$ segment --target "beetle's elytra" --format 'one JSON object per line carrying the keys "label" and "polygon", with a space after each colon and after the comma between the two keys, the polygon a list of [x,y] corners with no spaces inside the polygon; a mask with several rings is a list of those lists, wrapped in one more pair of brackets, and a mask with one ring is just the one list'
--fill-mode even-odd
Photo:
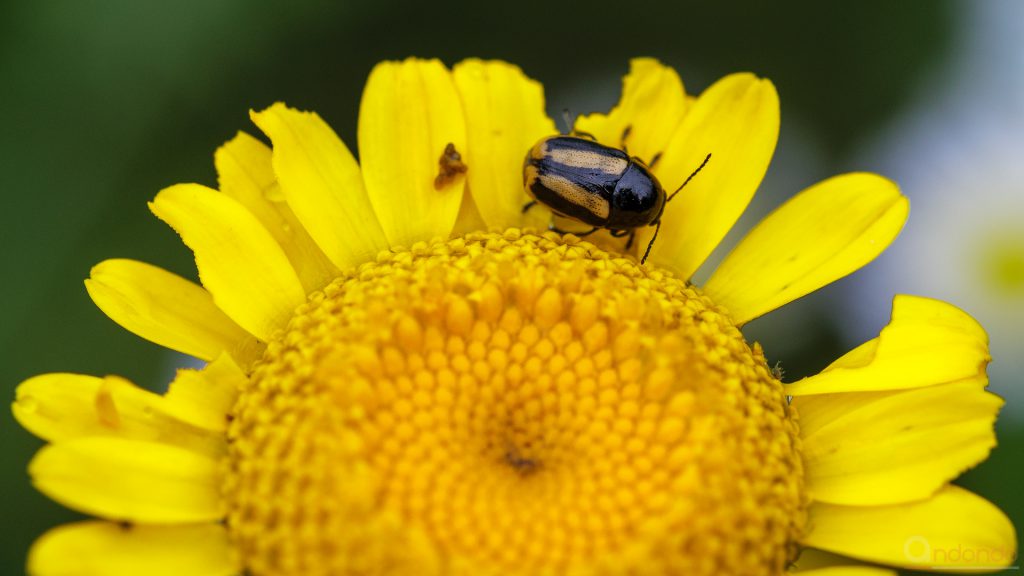
{"label": "beetle's elytra", "polygon": [[526,191],[534,199],[524,207],[524,211],[539,202],[556,214],[592,226],[591,230],[576,234],[582,236],[588,235],[600,229],[609,229],[614,237],[629,236],[627,248],[632,244],[637,228],[653,225],[657,228],[640,262],[644,263],[660,228],[661,218],[665,205],[708,161],[710,154],[691,176],[669,197],[648,166],[641,159],[629,156],[625,151],[574,135],[561,135],[543,138],[531,148],[525,159],[523,175]]}
{"label": "beetle's elytra", "polygon": [[660,184],[643,163],[630,157],[624,152],[587,139],[571,136],[555,136],[542,139],[529,151],[524,168],[524,179],[528,194],[558,214],[598,228],[619,229],[630,229],[651,224],[661,216],[666,196]]}

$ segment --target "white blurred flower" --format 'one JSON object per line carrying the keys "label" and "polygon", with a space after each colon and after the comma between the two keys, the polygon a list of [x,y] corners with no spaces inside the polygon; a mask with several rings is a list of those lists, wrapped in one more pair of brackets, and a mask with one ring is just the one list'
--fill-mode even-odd
{"label": "white blurred flower", "polygon": [[880,296],[906,292],[940,298],[962,307],[982,323],[990,335],[993,361],[989,368],[991,389],[1008,399],[1007,416],[1024,420],[1024,40],[1024,2],[1007,1],[962,4],[961,43],[953,62],[922,90],[919,102],[884,133],[868,151],[869,165],[899,182],[912,204],[910,219],[902,235],[882,258],[855,277],[849,286],[851,321],[842,324],[850,327],[849,340],[858,343],[886,322],[886,311],[876,305]]}

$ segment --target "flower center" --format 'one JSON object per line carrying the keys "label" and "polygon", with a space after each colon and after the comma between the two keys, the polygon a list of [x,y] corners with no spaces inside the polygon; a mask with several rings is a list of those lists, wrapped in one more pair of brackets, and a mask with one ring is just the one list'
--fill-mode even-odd
{"label": "flower center", "polygon": [[981,277],[985,280],[988,288],[1002,296],[1011,297],[1019,297],[1024,296],[1024,235],[1018,232],[1015,234],[1001,233],[995,233],[985,240],[981,250],[979,260],[983,268]]}
{"label": "flower center", "polygon": [[384,574],[780,574],[792,556],[804,521],[804,494],[796,424],[779,382],[773,379],[758,346],[751,350],[726,314],[693,287],[659,269],[640,266],[577,239],[512,231],[478,234],[386,253],[340,278],[298,310],[285,334],[270,346],[235,407],[224,493],[229,507],[228,524],[249,571],[255,575]]}

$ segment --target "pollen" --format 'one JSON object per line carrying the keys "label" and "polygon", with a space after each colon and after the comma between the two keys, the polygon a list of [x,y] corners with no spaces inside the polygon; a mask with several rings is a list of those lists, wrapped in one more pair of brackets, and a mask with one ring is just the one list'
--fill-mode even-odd
{"label": "pollen", "polygon": [[223,493],[228,508],[227,525],[245,564],[253,575],[399,574],[404,575],[781,574],[793,557],[807,515],[796,416],[757,345],[749,346],[726,313],[689,284],[666,271],[608,253],[574,237],[512,230],[396,248],[341,276],[298,310],[284,333],[271,343],[233,410]]}

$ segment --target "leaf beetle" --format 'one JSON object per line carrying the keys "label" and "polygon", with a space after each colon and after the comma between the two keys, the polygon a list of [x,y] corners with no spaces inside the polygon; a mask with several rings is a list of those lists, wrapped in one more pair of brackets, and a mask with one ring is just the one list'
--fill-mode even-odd
{"label": "leaf beetle", "polygon": [[[651,165],[621,149],[601,144],[592,136],[582,132],[574,131],[569,134],[544,137],[527,152],[523,168],[524,185],[532,200],[523,207],[524,213],[539,202],[556,214],[592,226],[591,230],[574,234],[582,237],[607,228],[613,237],[629,236],[626,247],[632,246],[637,228],[654,225],[656,229],[641,260],[641,265],[646,261],[659,231],[664,207],[710,161],[710,153],[703,162],[671,195],[667,195],[651,169],[660,156],[653,158]],[[630,131],[628,126],[622,135],[623,144]],[[561,233],[567,233],[551,225],[549,229]]]}

